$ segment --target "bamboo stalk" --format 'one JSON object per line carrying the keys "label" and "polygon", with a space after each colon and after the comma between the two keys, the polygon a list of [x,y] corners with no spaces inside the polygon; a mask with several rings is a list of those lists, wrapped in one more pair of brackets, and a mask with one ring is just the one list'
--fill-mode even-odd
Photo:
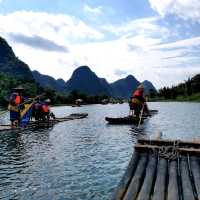
{"label": "bamboo stalk", "polygon": [[120,200],[122,199],[124,195],[127,190],[132,178],[133,178],[136,168],[138,164],[139,158],[139,154],[136,150],[133,154],[128,166],[125,173],[118,186],[115,193],[114,198],[113,196],[112,200]]}
{"label": "bamboo stalk", "polygon": [[149,200],[150,198],[151,192],[154,185],[153,186],[154,177],[156,169],[157,161],[157,156],[153,156],[151,155],[149,159],[148,165],[146,169],[146,173],[144,181],[138,197],[137,200]]}
{"label": "bamboo stalk", "polygon": [[[160,140],[154,139],[150,140],[146,139],[138,139],[138,143],[141,144],[147,144],[160,146],[164,145],[168,146],[166,145],[173,145],[175,141],[173,140],[162,140],[164,139]],[[179,147],[189,147],[200,148],[200,142],[196,140],[191,142],[185,141],[178,141],[179,143],[178,142]]]}
{"label": "bamboo stalk", "polygon": [[194,157],[191,157],[190,160],[191,170],[194,181],[194,183],[197,195],[197,199],[200,200],[200,166],[198,162],[198,158]]}
{"label": "bamboo stalk", "polygon": [[190,177],[189,170],[187,162],[187,158],[186,157],[182,157],[180,162],[181,176],[182,185],[183,199],[186,200],[195,200],[194,196],[191,182]]}
{"label": "bamboo stalk", "polygon": [[157,175],[155,184],[153,196],[152,200],[165,200],[166,181],[167,177],[167,160],[162,158],[161,158],[158,163]]}
{"label": "bamboo stalk", "polygon": [[177,200],[179,199],[178,186],[178,181],[177,177],[178,179],[177,168],[177,162],[176,160],[169,162],[169,178],[168,191],[167,200]]}
{"label": "bamboo stalk", "polygon": [[[177,148],[177,151],[181,154],[187,154],[196,155],[194,154],[200,155],[200,149],[190,148]],[[158,150],[160,147],[161,146],[147,145],[136,144],[135,147],[136,150],[141,151],[156,150]]]}
{"label": "bamboo stalk", "polygon": [[138,194],[143,182],[145,171],[147,160],[148,158],[146,152],[145,154],[141,154],[141,159],[140,159],[134,176],[124,197],[123,200],[135,200]]}

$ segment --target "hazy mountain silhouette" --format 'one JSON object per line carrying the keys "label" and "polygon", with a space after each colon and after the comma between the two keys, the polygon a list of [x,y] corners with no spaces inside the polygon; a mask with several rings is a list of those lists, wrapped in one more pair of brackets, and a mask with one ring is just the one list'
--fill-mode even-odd
{"label": "hazy mountain silhouette", "polygon": [[13,76],[16,78],[22,79],[27,81],[30,82],[34,81],[31,71],[29,68],[29,66],[16,57],[12,49],[9,45],[6,40],[1,37],[0,38],[0,72],[8,75]]}

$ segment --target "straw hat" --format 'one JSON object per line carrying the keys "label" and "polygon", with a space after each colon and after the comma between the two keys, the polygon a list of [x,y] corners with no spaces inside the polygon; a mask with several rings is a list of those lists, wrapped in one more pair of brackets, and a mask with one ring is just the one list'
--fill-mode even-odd
{"label": "straw hat", "polygon": [[141,84],[136,88],[139,89],[143,89],[144,91],[144,86],[145,85]]}
{"label": "straw hat", "polygon": [[25,89],[21,86],[17,86],[16,88],[13,88],[13,90],[23,90]]}
{"label": "straw hat", "polygon": [[45,103],[50,103],[52,101],[49,99],[44,100]]}

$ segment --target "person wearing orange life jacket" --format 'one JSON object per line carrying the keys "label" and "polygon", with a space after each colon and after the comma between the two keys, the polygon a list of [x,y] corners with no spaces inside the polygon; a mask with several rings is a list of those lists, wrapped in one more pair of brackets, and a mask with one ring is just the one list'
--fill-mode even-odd
{"label": "person wearing orange life jacket", "polygon": [[45,100],[41,107],[42,111],[42,116],[43,120],[49,120],[50,118],[50,117],[54,119],[55,119],[55,115],[50,111],[49,103],[51,102],[50,99],[46,99],[48,100]]}
{"label": "person wearing orange life jacket", "polygon": [[135,115],[138,117],[139,117],[142,109],[143,109],[143,112],[149,113],[149,111],[146,103],[146,99],[144,97],[144,87],[142,84],[138,86],[136,90],[132,95],[131,100],[129,104],[130,108],[130,110],[133,110]]}
{"label": "person wearing orange life jacket", "polygon": [[21,107],[20,109],[22,103],[23,103],[22,91],[25,90],[21,87],[18,87],[13,89],[13,92],[10,97],[9,100],[8,110],[10,111],[10,115],[11,127],[14,128],[18,126],[19,126],[20,116],[20,111]]}

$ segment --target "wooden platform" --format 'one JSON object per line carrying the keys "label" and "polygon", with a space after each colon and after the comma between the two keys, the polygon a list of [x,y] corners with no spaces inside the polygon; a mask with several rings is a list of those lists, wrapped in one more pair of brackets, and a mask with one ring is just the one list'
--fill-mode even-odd
{"label": "wooden platform", "polygon": [[198,142],[175,141],[167,140],[139,140],[135,147],[135,151],[133,155],[126,171],[112,199],[113,200],[200,200],[200,143]]}
{"label": "wooden platform", "polygon": [[30,121],[28,125],[29,126],[23,127],[13,128],[12,129],[10,125],[0,125],[0,133],[7,132],[20,132],[37,128],[47,128],[51,127],[56,124],[61,122],[73,120],[78,119],[82,119],[87,117],[89,115],[86,113],[73,113],[75,114],[71,114],[68,116],[60,118],[52,119],[48,121],[40,121],[38,124],[38,121]]}

